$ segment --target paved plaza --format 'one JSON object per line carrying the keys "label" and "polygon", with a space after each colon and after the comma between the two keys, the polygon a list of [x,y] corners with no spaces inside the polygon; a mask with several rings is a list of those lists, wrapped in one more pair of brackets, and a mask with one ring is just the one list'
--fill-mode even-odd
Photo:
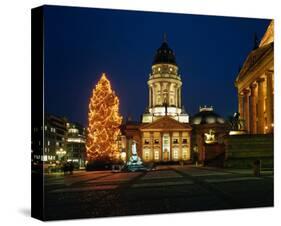
{"label": "paved plaza", "polygon": [[121,216],[125,215],[148,214],[164,213],[190,211],[211,210],[237,208],[258,207],[273,206],[273,171],[263,171],[260,177],[254,177],[251,170],[238,170],[207,168],[191,166],[161,166],[155,170],[147,172],[126,172],[116,173],[109,171],[84,172],[82,171],[76,172],[72,175],[54,174],[45,175],[45,197],[46,219],[62,219],[90,217]]}

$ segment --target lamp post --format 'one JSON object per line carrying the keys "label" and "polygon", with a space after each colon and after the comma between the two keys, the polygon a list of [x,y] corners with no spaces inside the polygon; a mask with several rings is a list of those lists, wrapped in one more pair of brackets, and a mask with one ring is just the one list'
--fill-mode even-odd
{"label": "lamp post", "polygon": [[56,151],[56,155],[58,156],[59,163],[60,162],[62,158],[66,153],[65,149],[64,151],[63,148],[60,148],[60,149]]}

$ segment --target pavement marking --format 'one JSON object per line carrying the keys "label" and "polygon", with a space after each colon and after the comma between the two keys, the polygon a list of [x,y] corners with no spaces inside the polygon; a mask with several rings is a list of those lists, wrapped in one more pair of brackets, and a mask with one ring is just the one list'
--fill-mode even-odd
{"label": "pavement marking", "polygon": [[230,178],[214,179],[206,179],[203,181],[210,183],[214,183],[227,182],[242,181],[257,180],[262,180],[262,178],[256,177],[239,177],[237,178]]}
{"label": "pavement marking", "polygon": [[161,182],[145,183],[140,183],[132,185],[133,188],[136,188],[151,187],[168,186],[179,185],[189,185],[194,183],[191,181],[186,180],[184,181],[168,182]]}
{"label": "pavement marking", "polygon": [[212,173],[203,173],[199,174],[201,173],[195,175],[189,174],[190,175],[195,177],[210,176],[214,176],[227,175],[231,175],[231,173],[221,172],[216,172]]}
{"label": "pavement marking", "polygon": [[122,182],[126,182],[131,180],[131,178],[129,179],[107,179],[95,180],[95,179],[85,182],[85,184],[92,184],[99,183],[108,182],[106,183],[110,182],[115,183]]}
{"label": "pavement marking", "polygon": [[145,176],[140,179],[141,180],[162,179],[178,178],[182,178],[183,176],[173,171],[154,171],[147,173]]}
{"label": "pavement marking", "polygon": [[80,192],[87,191],[104,190],[112,190],[117,188],[119,186],[117,185],[96,185],[98,186],[82,187],[72,188],[68,188],[56,189],[52,191],[49,192],[52,193],[56,193],[73,192]]}

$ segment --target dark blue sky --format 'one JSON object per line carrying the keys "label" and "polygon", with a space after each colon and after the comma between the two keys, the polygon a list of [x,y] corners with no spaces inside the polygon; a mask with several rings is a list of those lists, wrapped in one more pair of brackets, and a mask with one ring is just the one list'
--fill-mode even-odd
{"label": "dark blue sky", "polygon": [[156,49],[160,47],[163,40],[163,32],[167,33],[167,39],[170,47],[174,50],[182,78],[183,86],[183,102],[187,111],[191,115],[196,113],[200,105],[213,105],[216,112],[226,117],[237,110],[236,90],[234,86],[234,80],[247,55],[253,48],[253,39],[255,31],[260,40],[270,21],[265,19],[256,19],[176,14],[171,14],[114,10],[107,10],[86,8],[46,6],[44,10],[45,28],[45,96],[46,110],[50,113],[63,116],[86,125],[87,121],[88,105],[92,90],[103,72],[107,73],[109,79],[120,100],[120,111],[123,116],[131,115],[137,121],[146,108],[148,101],[147,81]]}

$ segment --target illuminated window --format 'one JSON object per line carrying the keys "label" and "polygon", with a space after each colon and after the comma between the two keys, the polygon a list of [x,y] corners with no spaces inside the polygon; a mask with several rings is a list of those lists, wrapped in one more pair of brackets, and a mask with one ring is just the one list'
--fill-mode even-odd
{"label": "illuminated window", "polygon": [[173,144],[178,144],[178,139],[173,139]]}
{"label": "illuminated window", "polygon": [[159,160],[159,151],[155,151],[154,154],[154,158],[155,160]]}
{"label": "illuminated window", "polygon": [[145,160],[149,160],[149,151],[145,151],[145,157],[144,155]]}
{"label": "illuminated window", "polygon": [[178,150],[174,150],[173,152],[173,156],[176,161],[178,158]]}
{"label": "illuminated window", "polygon": [[183,154],[183,159],[186,160],[187,160],[187,151],[183,151],[182,156]]}
{"label": "illuminated window", "polygon": [[59,146],[59,142],[56,142],[56,146]]}
{"label": "illuminated window", "polygon": [[50,141],[48,139],[47,144],[49,147],[50,145]]}
{"label": "illuminated window", "polygon": [[79,130],[75,128],[71,128],[67,131],[70,133],[78,133],[79,131]]}
{"label": "illuminated window", "polygon": [[154,142],[154,144],[159,144],[159,139],[155,139]]}
{"label": "illuminated window", "polygon": [[161,68],[159,66],[158,70],[160,73]]}

